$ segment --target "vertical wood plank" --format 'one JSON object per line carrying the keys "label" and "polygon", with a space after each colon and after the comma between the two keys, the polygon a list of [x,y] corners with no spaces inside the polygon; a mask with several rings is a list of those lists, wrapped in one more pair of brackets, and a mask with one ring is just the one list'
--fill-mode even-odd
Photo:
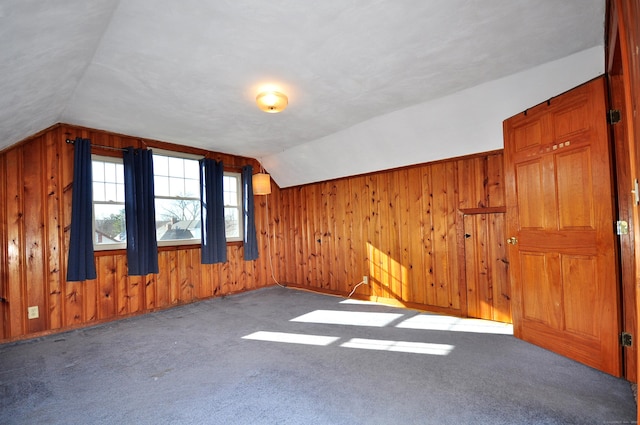
{"label": "vertical wood plank", "polygon": [[42,174],[43,164],[42,144],[40,138],[24,145],[23,154],[28,159],[31,166],[23,167],[22,185],[24,206],[29,205],[29,208],[24,208],[23,213],[25,254],[25,277],[27,301],[27,307],[38,307],[40,317],[27,320],[27,332],[38,332],[46,329],[46,322],[48,306],[45,302],[46,281],[44,270],[45,256],[43,251],[44,239],[44,207],[43,178]]}
{"label": "vertical wood plank", "polygon": [[23,268],[23,238],[22,234],[23,224],[23,206],[21,185],[22,175],[21,159],[23,156],[21,147],[7,151],[5,164],[6,174],[6,193],[7,239],[8,243],[7,268],[9,278],[7,288],[8,309],[9,315],[8,324],[10,338],[26,334],[26,304]]}
{"label": "vertical wood plank", "polygon": [[315,219],[316,235],[318,241],[317,250],[317,262],[320,288],[330,289],[331,283],[331,256],[330,247],[331,243],[328,228],[327,212],[329,208],[330,194],[329,184],[326,182],[320,184],[317,193],[316,205],[320,207],[314,215]]}
{"label": "vertical wood plank", "polygon": [[386,281],[381,269],[382,261],[380,257],[380,229],[379,210],[380,196],[378,190],[378,175],[368,175],[366,179],[365,193],[366,207],[367,232],[368,258],[371,278],[369,281],[372,296],[379,297],[384,296],[384,292],[382,288]]}
{"label": "vertical wood plank", "polygon": [[156,294],[157,286],[156,282],[157,274],[149,274],[143,281],[143,290],[142,297],[144,301],[144,305],[141,306],[141,310],[152,310],[156,308],[157,297]]}
{"label": "vertical wood plank", "polygon": [[487,189],[488,207],[500,207],[505,206],[504,170],[503,154],[495,154],[493,155],[488,155],[487,160]]}
{"label": "vertical wood plank", "polygon": [[460,310],[460,278],[459,269],[461,260],[458,254],[458,214],[457,205],[459,205],[458,194],[459,185],[457,181],[457,164],[452,161],[446,163],[448,186],[446,203],[447,207],[447,249],[449,266],[447,280],[448,285],[447,298],[448,302],[445,307]]}
{"label": "vertical wood plank", "polygon": [[[46,265],[48,293],[48,329],[60,329],[63,324],[62,282],[64,278],[61,273],[62,267],[63,235],[62,231],[63,225],[61,218],[62,214],[62,192],[60,175],[61,159],[59,152],[59,147],[61,139],[59,132],[49,132],[44,137],[45,143],[46,197],[46,218],[45,222],[46,234],[46,244],[44,248],[47,261]],[[5,198],[0,195],[0,200]]]}
{"label": "vertical wood plank", "polygon": [[319,232],[316,227],[315,215],[318,210],[316,199],[317,185],[310,185],[305,188],[307,196],[306,208],[307,220],[306,224],[308,239],[308,261],[309,265],[307,281],[311,287],[319,287],[320,276],[318,270],[318,262],[319,252],[317,252],[317,247],[319,243]]}
{"label": "vertical wood plank", "polygon": [[399,170],[395,187],[396,189],[397,216],[398,224],[399,260],[401,266],[401,274],[402,272],[401,287],[402,299],[406,301],[413,302],[411,289],[411,280],[413,276],[410,265],[411,265],[411,234],[409,226],[409,216],[410,212],[409,205],[409,173],[407,169]]}
{"label": "vertical wood plank", "polygon": [[115,257],[116,267],[116,280],[115,284],[116,292],[116,301],[117,315],[121,317],[130,313],[129,306],[129,280],[126,256]]}
{"label": "vertical wood plank", "polygon": [[96,258],[96,266],[99,277],[99,287],[98,319],[104,320],[116,316],[116,311],[115,286],[117,269],[114,260],[114,256],[108,255],[101,255]]}
{"label": "vertical wood plank", "polygon": [[506,238],[506,223],[505,214],[500,213],[498,214],[489,214],[489,228],[488,232],[489,248],[487,256],[490,261],[489,265],[493,283],[493,315],[492,320],[510,323],[512,322],[511,307],[511,294],[509,278],[509,262],[507,257]]}
{"label": "vertical wood plank", "polygon": [[423,178],[423,186],[428,194],[427,198],[423,200],[423,208],[426,210],[427,216],[425,220],[425,236],[423,241],[425,253],[424,259],[425,263],[425,271],[427,271],[426,294],[426,305],[437,306],[436,288],[437,284],[437,273],[439,266],[437,259],[440,255],[442,240],[441,236],[438,238],[436,234],[436,223],[439,231],[441,227],[441,217],[442,211],[439,210],[441,197],[438,191],[443,171],[441,165],[427,166]]}
{"label": "vertical wood plank", "polygon": [[293,195],[293,191],[278,191],[279,203],[279,223],[281,227],[281,231],[284,236],[279,242],[280,246],[279,251],[284,253],[281,259],[283,263],[280,269],[281,273],[281,280],[288,282],[295,282],[295,268],[296,245],[295,244],[297,230],[293,223],[293,208],[291,199]]}
{"label": "vertical wood plank", "polygon": [[156,307],[167,307],[172,305],[171,278],[171,259],[168,251],[160,251],[158,257],[159,273],[157,276],[155,281],[156,289],[155,293],[156,297]]}
{"label": "vertical wood plank", "polygon": [[[213,267],[211,264],[200,264],[200,293],[199,298],[205,298],[212,297],[214,294],[212,273]],[[201,255],[201,251],[199,248],[194,254],[196,258],[196,261],[200,261]]]}
{"label": "vertical wood plank", "polygon": [[[366,263],[367,254],[366,243],[366,232],[362,218],[364,217],[362,202],[363,201],[362,192],[365,182],[363,177],[356,177],[349,180],[348,190],[350,195],[350,208],[351,214],[349,218],[349,261],[348,259],[349,269],[354,271],[355,275],[347,288],[349,294],[353,291],[353,286],[361,282],[362,276],[366,276],[371,277],[369,269]],[[362,295],[371,295],[370,285],[361,285],[356,289],[356,293]]]}
{"label": "vertical wood plank", "polygon": [[379,255],[379,264],[381,276],[381,283],[379,296],[386,298],[396,298],[398,294],[394,293],[396,276],[394,274],[394,265],[395,261],[393,257],[393,216],[389,188],[390,172],[386,173],[381,173],[378,177],[378,183],[377,187],[379,195],[378,202],[378,215],[379,243],[378,247]]}
{"label": "vertical wood plank", "polygon": [[434,285],[433,299],[428,300],[436,306],[444,307],[448,301],[448,298],[446,289],[449,265],[447,255],[448,250],[447,243],[447,237],[448,233],[447,224],[447,213],[448,209],[446,204],[447,194],[446,165],[443,163],[433,165],[431,177],[433,186],[433,227],[434,253],[433,257]]}
{"label": "vertical wood plank", "polygon": [[201,260],[200,251],[196,249],[187,249],[190,267],[190,277],[192,284],[192,297],[191,301],[199,299],[206,298],[206,294],[202,292],[201,285]]}
{"label": "vertical wood plank", "polygon": [[408,265],[410,272],[410,281],[407,298],[409,301],[421,304],[426,304],[426,287],[430,279],[429,267],[425,267],[425,257],[427,256],[425,248],[425,240],[430,232],[430,219],[426,212],[428,209],[423,206],[423,199],[429,200],[428,191],[424,197],[423,180],[423,175],[426,170],[424,167],[415,167],[407,170],[407,186],[406,199],[407,216],[406,220],[407,228],[405,232],[408,239],[407,243],[408,247]]}
{"label": "vertical wood plank", "polygon": [[177,252],[178,265],[177,269],[179,276],[179,298],[181,303],[190,302],[193,298],[193,285],[191,278],[192,265],[190,261],[190,256],[188,250],[181,250]]}

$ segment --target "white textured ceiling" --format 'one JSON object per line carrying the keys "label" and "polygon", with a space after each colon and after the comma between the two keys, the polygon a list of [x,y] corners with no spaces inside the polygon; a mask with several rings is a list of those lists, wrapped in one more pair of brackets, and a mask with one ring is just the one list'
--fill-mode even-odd
{"label": "white textured ceiling", "polygon": [[[605,0],[334,0],[316,1],[284,0],[193,0],[169,1],[147,0],[0,0],[0,150],[59,121],[261,159],[273,165],[272,175],[281,175],[286,186],[350,173],[348,163],[339,171],[300,178],[281,172],[288,167],[305,170],[305,161],[312,163],[316,152],[330,145],[317,142],[356,126],[365,126],[370,120],[514,74],[604,44]],[[289,107],[280,114],[265,114],[254,105],[255,96],[263,84],[272,84],[289,95]],[[339,147],[328,155],[340,156]],[[283,158],[296,162],[295,167]]]}

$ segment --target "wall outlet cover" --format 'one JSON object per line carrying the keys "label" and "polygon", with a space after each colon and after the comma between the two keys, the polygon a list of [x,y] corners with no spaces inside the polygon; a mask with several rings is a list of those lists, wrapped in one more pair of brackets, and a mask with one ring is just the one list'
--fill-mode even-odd
{"label": "wall outlet cover", "polygon": [[39,317],[39,307],[37,306],[30,306],[32,307],[28,307],[28,319],[35,319]]}

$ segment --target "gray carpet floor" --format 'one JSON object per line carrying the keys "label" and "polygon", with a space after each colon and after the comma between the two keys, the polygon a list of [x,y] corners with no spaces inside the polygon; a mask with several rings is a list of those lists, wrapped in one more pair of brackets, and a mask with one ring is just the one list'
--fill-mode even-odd
{"label": "gray carpet floor", "polygon": [[275,287],[193,304],[74,331],[0,346],[0,424],[590,424],[635,423],[636,408],[630,384],[507,335],[509,326],[473,321],[467,321],[374,304],[346,302],[343,298]]}

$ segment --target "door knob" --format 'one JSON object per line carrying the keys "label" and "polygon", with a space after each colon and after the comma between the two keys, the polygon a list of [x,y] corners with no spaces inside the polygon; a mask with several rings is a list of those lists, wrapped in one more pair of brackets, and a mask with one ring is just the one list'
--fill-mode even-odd
{"label": "door knob", "polygon": [[509,244],[516,245],[518,241],[516,237],[511,237],[507,239],[507,243]]}

